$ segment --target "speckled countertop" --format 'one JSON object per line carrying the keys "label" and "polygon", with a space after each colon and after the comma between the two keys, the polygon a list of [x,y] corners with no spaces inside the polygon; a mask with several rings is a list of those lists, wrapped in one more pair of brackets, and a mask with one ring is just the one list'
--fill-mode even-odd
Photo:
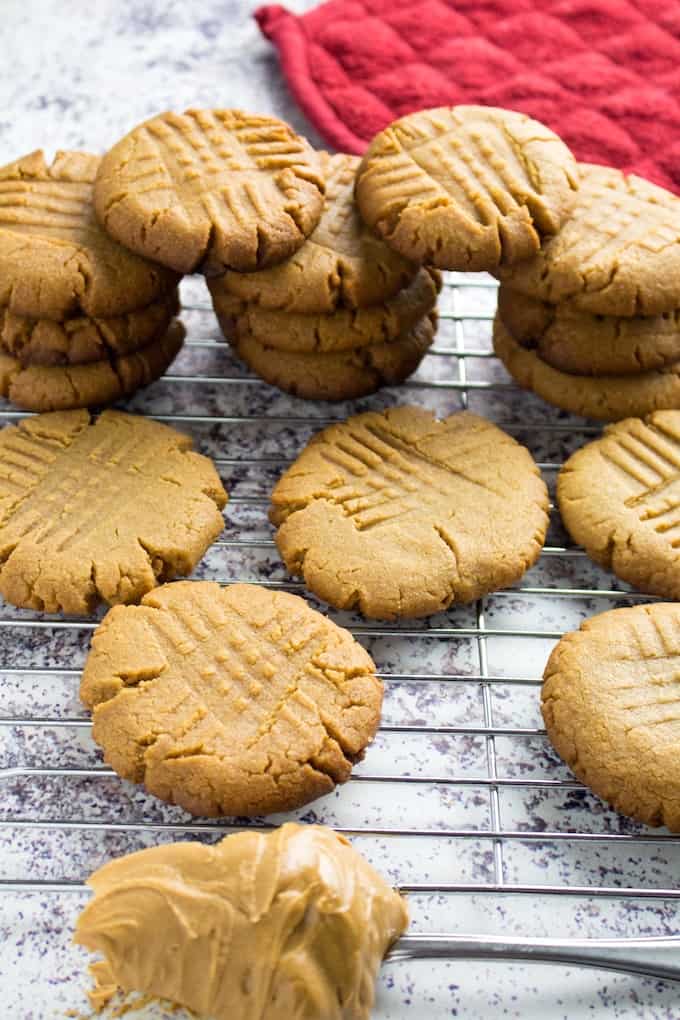
{"label": "speckled countertop", "polygon": [[[488,742],[476,729],[487,725],[530,732],[495,736],[496,775],[520,783],[570,778],[541,735],[537,680],[557,634],[622,600],[601,596],[557,597],[523,591],[489,597],[478,619],[474,607],[462,607],[410,627],[407,639],[387,627],[360,635],[388,680],[384,722],[389,725],[437,726],[458,732],[381,733],[357,772],[365,776],[421,780],[410,784],[357,782],[316,803],[302,817],[359,830],[446,830],[460,835],[362,835],[354,843],[397,884],[446,883],[600,886],[678,887],[679,847],[657,841],[596,843],[539,838],[550,830],[636,835],[639,831],[580,788],[501,785],[496,803],[490,795]],[[286,93],[273,52],[254,27],[251,1],[204,0],[200,3],[121,0],[3,0],[2,21],[9,59],[1,82],[0,157],[2,163],[39,146],[105,149],[136,122],[166,107],[233,105],[283,116],[319,143]],[[484,386],[508,379],[489,357],[428,356],[412,384],[351,405],[330,408],[294,400],[250,379],[223,348],[203,343],[220,339],[210,311],[193,309],[184,314],[191,339],[170,374],[128,404],[142,413],[189,416],[183,423],[203,451],[216,457],[231,494],[224,539],[251,539],[252,548],[213,547],[196,573],[203,578],[285,580],[266,519],[266,496],[284,461],[293,457],[319,420],[353,410],[407,400],[447,413],[463,406],[465,389],[427,384],[469,381],[469,407],[509,426],[542,463],[555,464],[584,440],[584,425],[511,388]],[[0,879],[79,881],[111,856],[173,838],[218,838],[215,830],[197,834],[182,830],[187,816],[108,776],[40,777],[0,773]],[[470,962],[437,964],[389,964],[381,971],[376,1016],[383,1020],[438,1020],[442,1018],[671,1018],[680,1015],[677,988],[660,982],[581,970]],[[69,944],[82,893],[0,892],[0,1018],[31,1020],[87,1013],[84,953]],[[675,901],[485,894],[431,895],[412,895],[413,930],[561,936],[671,934],[679,929]],[[89,642],[90,627],[8,626],[7,621],[32,622],[33,616],[0,605],[0,718],[85,719],[77,698],[78,673]],[[8,770],[36,767],[90,768],[100,763],[86,726],[24,726],[0,726],[0,766]],[[445,292],[442,308],[468,319],[443,321],[437,346],[487,351],[494,292],[461,277],[458,293]],[[582,557],[546,555],[523,581],[523,587],[622,588]],[[487,833],[496,820],[506,830],[531,834],[504,842],[501,863]],[[183,284],[185,303],[206,306],[207,294],[198,280]],[[431,778],[480,780],[479,786],[427,782]],[[554,520],[548,542],[559,547],[566,539]],[[170,1017],[161,1007],[149,1007],[133,1016]],[[436,634],[432,628],[464,628],[463,635]],[[481,621],[493,634],[479,643],[476,633]],[[484,672],[492,679],[486,688],[473,678]],[[339,621],[361,626],[362,621],[334,614]],[[302,10],[312,4],[299,0],[288,5]],[[213,381],[186,381],[193,373]],[[405,674],[449,679],[408,679]]]}

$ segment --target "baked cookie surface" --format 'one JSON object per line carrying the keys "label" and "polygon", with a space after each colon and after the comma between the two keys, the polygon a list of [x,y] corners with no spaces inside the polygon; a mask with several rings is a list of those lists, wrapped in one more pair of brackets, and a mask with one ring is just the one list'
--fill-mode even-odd
{"label": "baked cookie surface", "polygon": [[520,344],[536,352],[542,360],[561,371],[581,375],[629,375],[659,369],[680,360],[680,309],[656,316],[612,317],[580,312],[570,306],[557,305],[527,297],[502,285],[498,293],[498,312],[505,325]]}
{"label": "baked cookie surface", "polygon": [[557,497],[563,522],[574,540],[584,547],[589,556],[638,589],[670,599],[680,599],[680,423],[680,411],[656,411],[645,419],[629,418],[608,427],[603,436],[578,450],[563,465],[557,479]]}
{"label": "baked cookie surface", "polygon": [[358,309],[339,308],[335,312],[313,315],[275,311],[234,298],[218,286],[210,288],[214,308],[226,336],[250,336],[266,346],[296,353],[336,353],[394,340],[410,330],[435,307],[438,293],[441,287],[441,278],[436,270],[421,269],[409,285],[381,304]]}
{"label": "baked cookie surface", "polygon": [[493,271],[511,289],[554,304],[568,302],[580,311],[611,316],[654,316],[680,308],[680,198],[662,188],[634,175],[626,175],[617,169],[580,163],[581,181],[572,214],[556,236],[547,240],[535,256],[521,263]]}
{"label": "baked cookie surface", "polygon": [[326,184],[324,207],[319,224],[302,247],[291,258],[277,266],[254,274],[228,272],[215,282],[215,286],[240,299],[269,309],[306,314],[328,313],[342,307],[355,309],[382,303],[408,284],[418,272],[419,266],[400,256],[376,236],[361,219],[354,198],[355,174],[360,161],[358,157],[342,154],[319,153]]}
{"label": "baked cookie surface", "polygon": [[215,845],[185,842],[155,846],[108,862],[87,879],[94,895],[78,918],[74,942],[104,956],[90,968],[97,984],[90,996],[94,1008],[109,1000],[116,988],[170,1000],[216,1020],[274,1020],[282,1016],[281,1003],[295,1003],[295,1020],[369,1020],[377,971],[388,948],[408,926],[407,903],[340,834],[319,825],[286,823],[270,832],[244,831],[228,835]]}
{"label": "baked cookie surface", "polygon": [[633,375],[580,376],[558,370],[542,360],[535,351],[524,348],[511,334],[497,314],[493,326],[493,344],[495,353],[519,385],[532,391],[546,401],[566,411],[586,417],[608,421],[634,416],[643,416],[657,409],[680,408],[680,363],[676,362],[664,369]]}
{"label": "baked cookie surface", "polygon": [[667,602],[608,611],[585,621],[579,630],[564,636],[553,651],[546,666],[542,691],[542,709],[549,740],[580,781],[624,814],[654,826],[663,825],[680,832],[680,769],[677,756],[680,722],[675,691],[680,670],[680,605]]}
{"label": "baked cookie surface", "polygon": [[146,345],[143,349],[119,356],[112,355],[106,360],[74,365],[24,365],[19,359],[0,353],[0,394],[22,408],[40,412],[99,406],[111,403],[158,379],[166,370],[182,348],[185,331],[179,320],[174,320],[166,332]]}
{"label": "baked cookie surface", "polygon": [[378,727],[383,690],[370,657],[348,632],[332,623],[297,596],[252,585],[220,586],[213,582],[178,582],[147,593],[140,606],[114,608],[95,633],[81,683],[81,698],[93,712],[93,737],[103,747],[105,759],[123,778],[142,783],[153,794],[198,815],[253,815],[294,809],[344,783]]}
{"label": "baked cookie surface", "polygon": [[95,419],[85,410],[41,414],[0,430],[0,594],[13,605],[50,612],[82,613],[91,611],[101,599],[111,603],[134,601],[167,577],[189,573],[222,529],[226,495],[211,460],[192,451],[191,438],[144,417],[107,410]]}
{"label": "baked cookie surface", "polygon": [[363,218],[393,247],[407,258],[452,270],[483,271],[535,255],[544,236],[556,234],[572,209],[579,171],[573,156],[564,143],[544,125],[520,113],[492,107],[459,106],[438,108],[410,114],[392,123],[373,139],[358,170],[356,196]]}
{"label": "baked cookie surface", "polygon": [[392,341],[334,353],[296,353],[271,347],[244,333],[232,341],[233,347],[245,363],[266,382],[284,391],[306,399],[336,401],[355,399],[375,392],[382,387],[400,384],[416,370],[432,343],[436,328],[436,315],[432,312],[404,335]]}
{"label": "baked cookie surface", "polygon": [[138,351],[166,332],[174,315],[180,310],[177,291],[171,292],[144,307],[124,315],[106,318],[73,317],[63,320],[35,319],[15,315],[6,309],[0,309],[0,351],[18,359],[22,364],[45,365],[83,364],[105,360]]}
{"label": "baked cookie surface", "polygon": [[303,576],[308,588],[330,604],[343,609],[357,607],[368,617],[383,619],[424,616],[440,611],[455,601],[467,602],[517,581],[540,554],[546,532],[548,500],[546,487],[528,451],[488,421],[466,412],[438,421],[430,412],[414,407],[405,406],[355,416],[318,433],[282,477],[273,491],[270,518],[277,527],[276,544],[290,572]]}
{"label": "baked cookie surface", "polygon": [[60,320],[72,315],[101,316],[118,316],[147,305],[175,288],[179,280],[176,274],[125,249],[109,237],[97,222],[93,204],[93,185],[100,158],[81,152],[59,152],[49,166],[42,152],[38,150],[0,169],[0,305],[17,315]]}
{"label": "baked cookie surface", "polygon": [[323,204],[324,182],[317,155],[308,142],[277,118],[226,110],[188,110],[183,114],[163,113],[135,127],[102,158],[95,186],[95,208],[104,228],[122,244],[179,272],[220,273],[229,268],[247,272],[282,261],[296,251],[318,223]]}

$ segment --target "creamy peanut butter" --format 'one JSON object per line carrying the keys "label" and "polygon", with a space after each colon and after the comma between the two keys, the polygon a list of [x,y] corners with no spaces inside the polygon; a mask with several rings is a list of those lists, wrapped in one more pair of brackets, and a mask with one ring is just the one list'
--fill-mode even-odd
{"label": "creamy peanut butter", "polygon": [[177,843],[144,850],[110,862],[92,875],[88,882],[95,894],[78,919],[74,941],[105,956],[94,968],[96,986],[91,999],[99,1007],[117,988],[169,999],[215,1020],[361,1020],[368,1017],[373,1003],[376,972],[389,946],[408,926],[406,903],[342,836],[322,826],[287,824],[268,834],[245,832],[229,836],[213,847],[195,843]]}

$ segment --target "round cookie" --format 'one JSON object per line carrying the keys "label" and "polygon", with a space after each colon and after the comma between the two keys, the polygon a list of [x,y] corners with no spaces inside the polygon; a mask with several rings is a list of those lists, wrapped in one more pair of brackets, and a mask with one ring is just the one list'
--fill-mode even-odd
{"label": "round cookie", "polygon": [[522,263],[494,271],[499,279],[509,287],[531,297],[557,304],[568,302],[579,311],[616,317],[654,316],[680,308],[680,199],[666,190],[643,179],[608,167],[580,164],[581,181],[572,215],[556,236],[545,242],[536,255]]}
{"label": "round cookie", "polygon": [[122,356],[112,356],[107,360],[84,364],[62,365],[24,365],[17,359],[0,352],[0,394],[23,409],[41,412],[98,406],[108,404],[131,394],[161,377],[182,348],[185,331],[180,320],[174,320],[167,331],[142,349]]}
{"label": "round cookie", "polygon": [[680,309],[657,316],[621,318],[595,315],[579,311],[568,305],[554,305],[530,298],[501,285],[498,294],[498,309],[500,317],[512,334],[523,346],[535,351],[543,361],[562,371],[580,375],[624,375],[659,369],[680,360]]}
{"label": "round cookie", "polygon": [[344,609],[358,607],[365,616],[380,619],[419,617],[442,611],[453,602],[468,602],[515,582],[539,557],[547,529],[548,492],[528,451],[490,422],[464,411],[439,421],[432,413],[416,407],[403,406],[362,414],[319,432],[280,480],[273,491],[270,519],[278,528],[275,542],[290,573],[302,576],[308,588],[331,605]]}
{"label": "round cookie", "polygon": [[320,825],[287,823],[268,832],[249,830],[227,835],[215,845],[189,841],[153,846],[109,861],[86,880],[94,894],[78,918],[73,941],[104,957],[88,968],[96,983],[89,1000],[100,1009],[117,990],[142,993],[144,1003],[157,997],[187,1007],[192,1017],[274,1020],[285,1015],[302,1020],[370,1020],[377,972],[388,949],[408,927],[407,901],[340,834]]}
{"label": "round cookie", "polygon": [[177,274],[138,256],[120,246],[103,231],[97,222],[92,201],[92,189],[100,158],[83,152],[59,152],[49,167],[42,152],[38,150],[0,169],[0,304],[14,315],[60,320],[73,316],[106,317],[122,315],[149,304],[175,288],[178,282]]}
{"label": "round cookie", "polygon": [[397,293],[413,279],[419,267],[396,253],[368,228],[359,214],[354,197],[355,176],[359,161],[358,157],[340,154],[319,153],[326,182],[325,205],[319,224],[306,242],[293,257],[275,267],[255,274],[227,272],[214,286],[246,302],[270,309],[303,314],[326,314],[342,307],[355,309],[380,304]]}
{"label": "round cookie", "polygon": [[564,635],[553,651],[546,666],[542,694],[542,709],[549,740],[577,777],[620,812],[653,826],[665,825],[673,831],[680,831],[680,772],[677,749],[680,738],[680,716],[677,710],[677,679],[680,668],[680,606],[673,603],[659,603],[608,611],[583,622],[579,631]]}
{"label": "round cookie", "polygon": [[279,119],[231,110],[189,110],[182,114],[165,112],[137,126],[103,157],[95,185],[95,205],[99,219],[109,233],[127,247],[182,273],[194,272],[221,273],[229,268],[247,272],[275,264],[295,253],[318,223],[323,204],[324,184],[317,155],[308,142]]}
{"label": "round cookie", "polygon": [[220,287],[212,288],[213,305],[225,335],[239,337],[246,335],[269,347],[297,353],[332,353],[353,350],[373,344],[390,342],[414,328],[423,317],[434,309],[441,286],[441,276],[436,270],[422,269],[408,286],[382,304],[353,310],[341,308],[332,313],[312,315],[274,311],[233,298]]}
{"label": "round cookie", "polygon": [[23,365],[55,365],[82,364],[101,361],[138,351],[166,332],[173,318],[179,310],[177,291],[171,291],[145,307],[122,316],[106,318],[73,317],[60,321],[45,319],[33,319],[15,315],[6,309],[0,309],[0,351],[15,358]]}
{"label": "round cookie", "polygon": [[378,728],[383,691],[370,656],[351,636],[294,595],[243,583],[222,587],[213,582],[179,582],[146,594],[139,607],[118,607],[109,613],[95,633],[79,691],[84,704],[93,711],[93,736],[103,749],[105,760],[124,778],[142,784],[154,795],[200,816],[255,815],[296,809],[346,781]]}
{"label": "round cookie", "polygon": [[528,258],[537,252],[543,237],[557,233],[572,209],[579,174],[574,157],[558,136],[542,124],[518,112],[484,106],[456,106],[415,112],[396,121],[375,136],[364,156],[357,175],[356,196],[362,216],[394,249],[408,258],[449,270],[482,271]]}
{"label": "round cookie", "polygon": [[312,400],[338,401],[354,399],[374,393],[382,387],[396,385],[402,382],[416,370],[432,343],[436,327],[436,314],[432,313],[425,317],[406,335],[393,341],[335,353],[295,353],[266,346],[247,334],[231,341],[238,354],[247,365],[267,383],[293,395]]}
{"label": "round cookie", "polygon": [[526,349],[514,339],[497,314],[493,328],[493,346],[496,354],[519,385],[532,391],[546,401],[570,413],[601,420],[614,420],[632,416],[643,416],[656,409],[680,407],[680,361],[663,370],[646,372],[638,375],[580,376],[559,371],[541,360],[537,353]]}
{"label": "round cookie", "polygon": [[562,467],[557,480],[557,497],[563,522],[573,539],[584,547],[590,557],[639,590],[671,599],[680,598],[680,411],[656,411],[645,419],[630,418],[608,427],[603,436],[575,452]]}
{"label": "round cookie", "polygon": [[224,525],[220,511],[226,502],[226,493],[210,460],[193,452],[190,437],[144,417],[107,410],[96,419],[84,410],[41,414],[0,430],[0,593],[10,604],[50,612],[82,613],[92,611],[100,599],[112,603],[136,601],[159,582],[179,574],[189,574]]}

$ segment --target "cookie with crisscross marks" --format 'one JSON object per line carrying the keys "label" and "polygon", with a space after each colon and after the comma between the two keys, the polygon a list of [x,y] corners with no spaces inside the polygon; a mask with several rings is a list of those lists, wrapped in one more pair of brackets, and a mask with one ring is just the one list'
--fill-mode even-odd
{"label": "cookie with crisscross marks", "polygon": [[93,186],[99,158],[83,152],[58,152],[52,164],[47,165],[43,153],[39,150],[0,169],[0,304],[16,315],[61,320],[73,315],[120,316],[142,307],[170,292],[179,281],[176,274],[125,249],[106,234],[96,219],[92,198]]}
{"label": "cookie with crisscross marks", "polygon": [[304,245],[289,259],[273,268],[252,274],[228,272],[213,284],[212,294],[221,291],[262,308],[302,314],[326,314],[341,308],[357,309],[379,304],[394,296],[413,280],[420,267],[394,251],[370,230],[360,216],[354,197],[355,177],[360,160],[354,156],[321,152],[319,156],[326,184],[324,208],[318,225]]}
{"label": "cookie with crisscross marks", "polygon": [[520,113],[492,107],[460,106],[425,110],[401,118],[380,132],[371,142],[358,171],[356,194],[361,214],[370,226],[404,257],[452,270],[481,271],[534,256],[544,237],[557,233],[571,210],[579,175],[574,157],[558,136],[540,123]]}
{"label": "cookie with crisscross marks", "polygon": [[159,582],[179,574],[189,574],[224,525],[221,510],[228,499],[211,460],[192,451],[191,438],[146,418],[108,410],[96,419],[84,410],[41,414],[0,430],[0,594],[14,605],[51,612],[81,613],[91,611],[100,600],[115,603],[136,601]]}
{"label": "cookie with crisscross marks", "polygon": [[200,815],[254,815],[294,809],[344,783],[378,727],[383,689],[370,656],[351,636],[294,595],[239,583],[224,588],[213,582],[178,582],[149,593],[137,607],[115,607],[96,631],[82,678],[81,698],[93,712],[93,735],[104,751],[105,759],[123,778],[143,783],[152,794]]}
{"label": "cookie with crisscross marks", "polygon": [[301,575],[312,592],[341,609],[357,607],[367,616],[382,619],[423,616],[442,610],[453,602],[467,602],[515,582],[538,559],[547,529],[548,492],[528,451],[496,426],[474,414],[460,413],[438,421],[432,413],[416,407],[404,406],[360,414],[317,434],[273,489],[270,518],[277,527],[276,544],[290,572]]}
{"label": "cookie with crisscross marks", "polygon": [[659,315],[680,307],[680,198],[662,188],[634,175],[625,175],[616,169],[580,163],[581,184],[571,216],[557,235],[546,242],[535,256],[520,264],[501,268],[495,273],[510,289],[555,304],[567,303],[582,311],[610,316]]}
{"label": "cookie with crisscross marks", "polygon": [[652,826],[664,825],[674,831],[680,831],[680,769],[677,752],[680,736],[680,604],[658,603],[612,610],[586,620],[578,631],[566,634],[553,651],[545,668],[542,695],[542,710],[550,742],[579,779],[619,811]]}
{"label": "cookie with crisscross marks", "polygon": [[564,464],[558,476],[557,495],[561,516],[570,534],[592,558],[640,590],[680,601],[680,411],[656,411],[644,419],[629,418],[607,428],[603,436],[578,450]]}
{"label": "cookie with crisscross marks", "polygon": [[100,221],[112,236],[133,250],[180,272],[222,273],[229,268],[247,272],[279,262],[296,252],[318,223],[323,204],[324,182],[315,150],[286,124],[275,118],[228,110],[188,110],[183,114],[163,113],[137,126],[103,157],[95,186],[95,205]]}

